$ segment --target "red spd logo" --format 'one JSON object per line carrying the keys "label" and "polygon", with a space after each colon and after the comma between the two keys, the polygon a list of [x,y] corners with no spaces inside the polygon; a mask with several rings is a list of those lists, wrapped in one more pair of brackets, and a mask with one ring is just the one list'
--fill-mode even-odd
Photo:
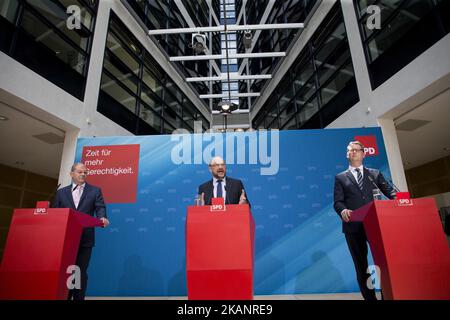
{"label": "red spd logo", "polygon": [[359,141],[365,146],[365,150],[366,156],[377,156],[378,154],[378,149],[376,140],[376,136],[372,135],[374,136],[355,136],[355,140],[358,141]]}
{"label": "red spd logo", "polygon": [[47,208],[37,208],[34,210],[34,214],[36,215],[40,215],[47,214]]}
{"label": "red spd logo", "polygon": [[413,203],[412,199],[398,199],[397,202],[398,206],[412,206],[413,204]]}
{"label": "red spd logo", "polygon": [[214,204],[210,206],[210,211],[212,212],[221,211],[225,211],[225,205],[221,204]]}

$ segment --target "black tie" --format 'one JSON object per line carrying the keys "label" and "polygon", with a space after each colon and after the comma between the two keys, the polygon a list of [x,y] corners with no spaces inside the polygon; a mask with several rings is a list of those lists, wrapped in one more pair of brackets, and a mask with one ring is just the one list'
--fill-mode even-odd
{"label": "black tie", "polygon": [[217,180],[217,198],[223,197],[222,196],[222,180]]}
{"label": "black tie", "polygon": [[357,182],[360,189],[361,191],[363,188],[363,178],[359,168],[355,168],[355,170],[357,173]]}

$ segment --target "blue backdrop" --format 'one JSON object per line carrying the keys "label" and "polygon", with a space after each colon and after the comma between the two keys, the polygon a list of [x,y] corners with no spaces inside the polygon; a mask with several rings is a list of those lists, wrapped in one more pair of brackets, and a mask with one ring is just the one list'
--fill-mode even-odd
{"label": "blue backdrop", "polygon": [[[379,156],[366,157],[365,166],[379,168],[385,176],[390,177],[383,139],[379,128],[364,128],[360,129],[343,129],[279,131],[279,168],[274,175],[261,175],[261,168],[267,167],[258,159],[258,163],[248,163],[248,147],[253,138],[261,142],[261,132],[248,133],[245,148],[234,148],[235,155],[247,153],[247,164],[227,164],[227,175],[243,180],[252,208],[256,226],[256,238],[254,287],[256,295],[350,292],[359,291],[351,258],[341,231],[341,223],[332,206],[334,176],[348,167],[346,156],[346,144],[356,136],[376,136]],[[187,296],[185,270],[185,225],[186,207],[192,204],[199,184],[211,178],[206,163],[196,164],[195,152],[189,155],[191,164],[175,164],[171,156],[178,143],[170,135],[146,136],[91,138],[79,138],[77,146],[76,161],[81,160],[82,146],[140,144],[140,153],[137,202],[133,204],[109,204],[107,208],[111,224],[109,228],[97,230],[97,237],[89,271],[88,296]],[[227,141],[240,133],[226,133]],[[208,145],[210,141],[203,141],[203,148]],[[189,137],[208,137],[197,134]]]}

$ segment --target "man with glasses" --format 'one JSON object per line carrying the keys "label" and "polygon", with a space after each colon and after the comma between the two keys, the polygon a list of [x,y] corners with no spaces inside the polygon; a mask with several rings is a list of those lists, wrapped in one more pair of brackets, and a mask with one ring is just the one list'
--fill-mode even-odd
{"label": "man with glasses", "polygon": [[211,198],[216,198],[223,197],[225,204],[249,204],[242,181],[237,179],[226,177],[226,165],[224,161],[221,157],[214,157],[209,164],[209,169],[212,175],[212,179],[199,186],[198,193],[201,199],[201,203],[205,205],[211,205]]}
{"label": "man with glasses", "polygon": [[373,189],[379,189],[384,195],[390,199],[395,199],[395,191],[386,181],[382,174],[379,170],[363,167],[363,161],[365,154],[364,146],[358,141],[351,141],[347,147],[347,158],[349,162],[349,169],[336,175],[334,187],[334,209],[342,220],[342,230],[345,235],[346,241],[353,260],[356,271],[357,279],[361,292],[365,300],[377,300],[374,289],[369,289],[366,283],[369,276],[367,272],[368,264],[367,256],[368,254],[367,237],[362,222],[349,222],[353,210],[357,209],[372,201],[373,201]]}
{"label": "man with glasses", "polygon": [[[103,223],[103,227],[110,225],[106,213],[106,209],[102,194],[101,189],[90,184],[86,183],[86,177],[88,173],[87,169],[83,163],[76,163],[72,166],[70,174],[72,182],[69,186],[59,189],[56,195],[53,208],[71,208],[80,212],[94,216],[94,213]],[[80,280],[81,288],[70,290],[68,300],[84,300],[87,286],[87,271],[93,247],[95,243],[95,232],[94,228],[85,228],[82,234],[77,255],[76,264],[80,269]]]}

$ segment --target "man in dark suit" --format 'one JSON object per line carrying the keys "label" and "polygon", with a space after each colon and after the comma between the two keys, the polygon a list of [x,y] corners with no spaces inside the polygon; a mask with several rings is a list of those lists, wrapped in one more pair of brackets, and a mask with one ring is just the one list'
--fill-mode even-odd
{"label": "man in dark suit", "polygon": [[334,208],[337,213],[343,222],[342,229],[355,266],[358,283],[362,294],[365,300],[376,300],[375,290],[368,288],[367,284],[368,275],[367,271],[368,265],[367,257],[368,253],[367,238],[362,222],[349,222],[353,210],[357,209],[372,201],[373,201],[373,189],[378,189],[387,197],[391,199],[395,199],[395,192],[392,187],[388,184],[382,174],[379,170],[367,168],[363,167],[363,160],[365,156],[364,146],[358,141],[351,141],[347,147],[347,156],[349,163],[349,168],[345,171],[340,173],[335,177],[334,192]]}
{"label": "man in dark suit", "polygon": [[221,157],[214,157],[209,164],[209,169],[212,175],[213,179],[206,182],[199,186],[198,193],[200,197],[203,205],[211,205],[211,198],[216,197],[223,197],[225,200],[225,204],[249,204],[242,181],[237,179],[226,177],[226,165],[224,161]]}
{"label": "man in dark suit", "polygon": [[[59,189],[56,195],[53,207],[58,208],[71,208],[92,216],[96,215],[103,223],[103,227],[109,226],[109,222],[107,218],[105,205],[100,188],[94,186],[85,182],[88,171],[83,163],[75,163],[71,169],[70,175],[72,179],[71,185]],[[87,271],[93,247],[95,244],[95,232],[94,228],[85,228],[82,234],[77,255],[76,264],[80,269],[80,289],[74,289],[69,291],[69,300],[84,300],[87,286]]]}

